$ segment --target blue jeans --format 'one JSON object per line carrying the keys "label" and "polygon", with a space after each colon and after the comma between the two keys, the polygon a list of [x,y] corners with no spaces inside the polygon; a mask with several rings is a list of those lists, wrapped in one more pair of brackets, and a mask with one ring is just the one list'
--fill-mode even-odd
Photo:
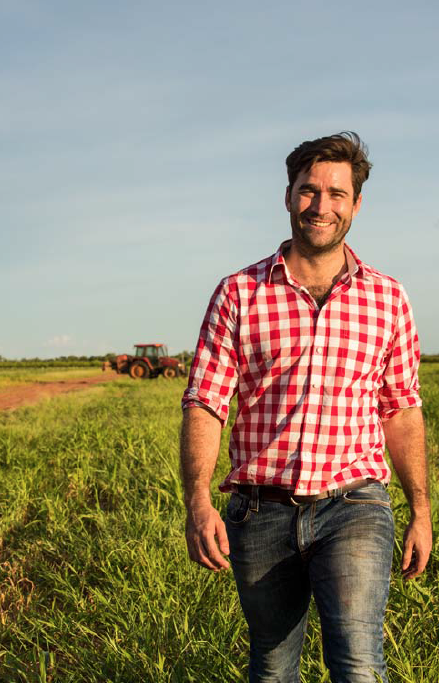
{"label": "blue jeans", "polygon": [[393,546],[393,518],[387,489],[378,481],[368,486],[310,504],[294,507],[258,499],[251,501],[243,494],[233,493],[228,505],[226,524],[230,547],[230,557],[241,603],[250,631],[250,660],[249,679],[251,683],[296,683],[300,682],[299,663],[306,626],[310,596],[314,595],[321,621],[324,658],[333,683],[371,683],[380,680],[387,683],[386,668],[383,653],[383,620],[388,595]]}

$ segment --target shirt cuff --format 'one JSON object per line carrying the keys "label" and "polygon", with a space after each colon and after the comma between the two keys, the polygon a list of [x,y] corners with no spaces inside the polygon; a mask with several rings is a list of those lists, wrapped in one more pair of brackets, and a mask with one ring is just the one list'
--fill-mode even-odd
{"label": "shirt cuff", "polygon": [[205,395],[201,396],[197,394],[192,390],[187,390],[182,400],[182,409],[184,410],[188,408],[197,407],[206,408],[221,420],[222,429],[227,425],[229,410],[229,405],[220,402],[217,397],[211,397]]}
{"label": "shirt cuff", "polygon": [[422,407],[422,402],[421,397],[418,394],[414,395],[402,396],[395,399],[391,399],[383,401],[380,401],[379,410],[379,415],[382,422],[384,422],[391,418],[401,410],[414,407]]}

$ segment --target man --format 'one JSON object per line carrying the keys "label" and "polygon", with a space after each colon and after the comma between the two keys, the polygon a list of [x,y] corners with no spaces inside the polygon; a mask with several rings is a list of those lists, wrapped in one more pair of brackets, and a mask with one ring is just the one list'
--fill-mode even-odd
{"label": "man", "polygon": [[[190,558],[214,572],[229,567],[223,555],[230,555],[240,599],[250,632],[250,682],[299,682],[299,662],[311,592],[315,598],[321,620],[324,655],[333,683],[387,681],[382,643],[384,611],[388,595],[393,542],[393,521],[387,489],[390,473],[384,457],[385,441],[412,512],[405,535],[402,568],[405,578],[413,578],[424,570],[432,544],[423,425],[418,388],[419,345],[410,306],[402,285],[360,261],[344,240],[361,203],[361,189],[370,172],[366,149],[355,133],[343,133],[300,144],[286,159],[289,179],[285,200],[293,235],[274,255],[223,280],[214,293],[206,313],[183,402],[182,466],[187,512],[187,541]],[[231,470],[219,489],[232,492],[225,526],[210,500],[210,482],[218,454],[221,428],[227,420],[230,398],[237,392],[237,415],[230,441]]]}

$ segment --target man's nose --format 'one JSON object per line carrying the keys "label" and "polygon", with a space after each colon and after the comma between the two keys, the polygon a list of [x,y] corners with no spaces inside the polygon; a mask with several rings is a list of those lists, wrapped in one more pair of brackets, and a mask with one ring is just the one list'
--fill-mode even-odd
{"label": "man's nose", "polygon": [[312,208],[318,215],[322,216],[331,211],[331,203],[329,195],[323,192],[321,193],[316,193],[313,198]]}

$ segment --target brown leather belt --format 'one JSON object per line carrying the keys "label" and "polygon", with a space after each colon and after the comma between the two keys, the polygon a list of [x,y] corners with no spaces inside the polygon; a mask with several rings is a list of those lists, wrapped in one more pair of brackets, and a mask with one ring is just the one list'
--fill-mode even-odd
{"label": "brown leather belt", "polygon": [[338,497],[346,492],[364,487],[378,480],[373,479],[362,479],[343,486],[339,488],[325,491],[319,494],[311,495],[302,495],[294,494],[289,490],[278,487],[266,486],[256,486],[244,484],[237,485],[237,491],[251,498],[255,493],[254,489],[258,488],[257,495],[260,500],[264,500],[272,502],[278,502],[285,505],[291,505],[295,506],[303,504],[309,504],[319,500],[334,497]]}

